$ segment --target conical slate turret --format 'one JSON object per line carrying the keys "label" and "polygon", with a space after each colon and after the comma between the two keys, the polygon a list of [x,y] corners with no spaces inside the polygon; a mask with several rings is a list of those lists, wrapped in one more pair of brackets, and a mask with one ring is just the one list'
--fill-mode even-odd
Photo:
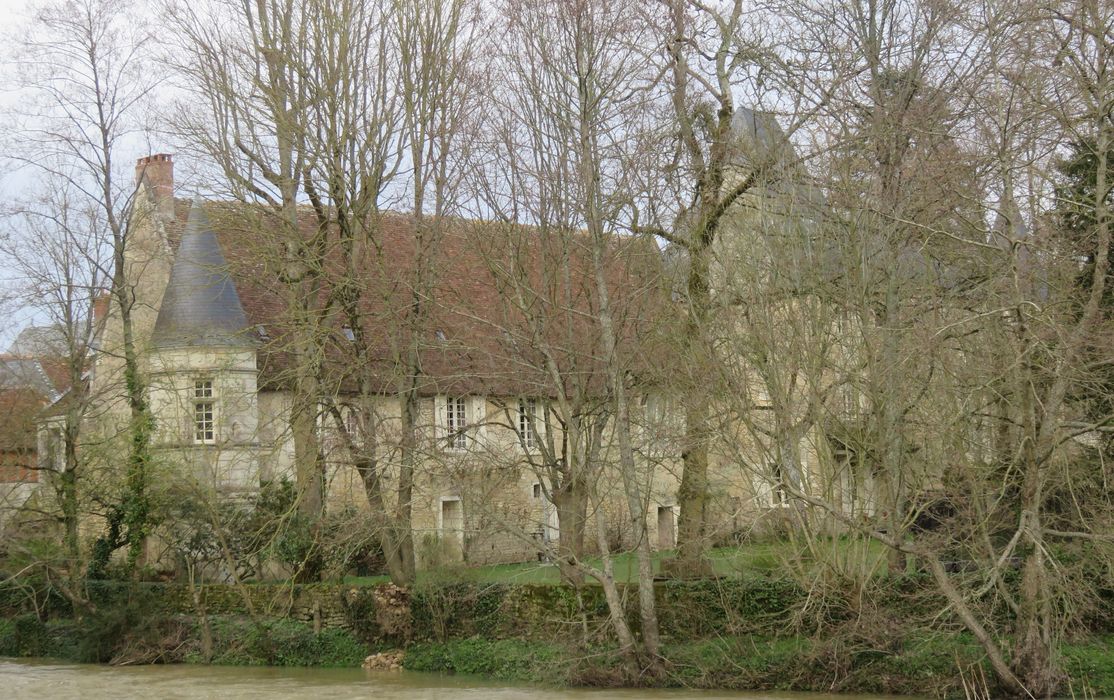
{"label": "conical slate turret", "polygon": [[194,200],[153,331],[152,344],[159,348],[190,346],[244,346],[252,344],[247,332],[248,322],[216,237],[200,202]]}

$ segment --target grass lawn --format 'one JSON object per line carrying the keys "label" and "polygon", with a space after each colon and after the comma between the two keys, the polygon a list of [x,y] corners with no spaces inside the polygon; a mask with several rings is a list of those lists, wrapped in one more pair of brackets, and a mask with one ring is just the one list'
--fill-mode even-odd
{"label": "grass lawn", "polygon": [[[463,567],[437,571],[422,571],[418,573],[419,581],[443,580],[448,579],[483,583],[554,584],[560,583],[558,567],[553,563],[527,562],[523,563],[473,567]],[[779,567],[781,563],[797,554],[793,544],[786,542],[771,542],[713,549],[708,555],[716,574],[727,577],[769,572]],[[856,565],[875,569],[885,554],[879,544],[844,539],[838,539],[819,544],[816,558],[846,566]],[[634,553],[627,552],[613,556],[616,579],[621,582],[634,582],[637,577],[637,561]],[[360,585],[374,585],[388,581],[389,577],[385,576],[349,577],[344,578],[345,583]],[[654,552],[654,571],[659,573],[662,560],[674,556],[674,551]],[[591,558],[589,564],[599,566],[599,559]]]}

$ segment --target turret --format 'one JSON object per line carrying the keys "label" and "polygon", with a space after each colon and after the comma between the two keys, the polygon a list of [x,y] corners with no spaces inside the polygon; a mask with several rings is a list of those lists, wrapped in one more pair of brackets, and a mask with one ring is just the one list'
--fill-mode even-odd
{"label": "turret", "polygon": [[196,200],[191,207],[188,220],[176,255],[151,338],[154,348],[198,347],[254,347],[254,342],[247,332],[248,322],[219,243],[201,203]]}
{"label": "turret", "polygon": [[226,494],[253,490],[258,487],[258,408],[256,346],[229,267],[202,203],[194,201],[173,264],[151,336],[151,407],[157,426],[155,446],[184,467],[184,476]]}

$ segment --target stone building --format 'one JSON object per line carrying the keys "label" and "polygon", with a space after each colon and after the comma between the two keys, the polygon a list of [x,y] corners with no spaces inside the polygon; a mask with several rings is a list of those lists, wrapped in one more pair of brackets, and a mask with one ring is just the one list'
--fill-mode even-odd
{"label": "stone building", "polygon": [[[321,404],[315,408],[329,511],[369,511],[365,474],[356,469],[352,435],[375,423],[373,456],[388,483],[399,464],[402,416],[399,383],[410,380],[417,395],[418,463],[413,500],[413,526],[420,556],[481,563],[533,559],[540,543],[561,537],[553,490],[538,462],[543,445],[567,440],[554,396],[552,368],[537,351],[539,340],[559,356],[560,382],[583,382],[601,393],[604,383],[587,246],[551,243],[529,230],[510,225],[449,219],[418,223],[411,216],[382,214],[376,245],[360,252],[361,328],[350,328],[334,302],[336,251],[327,251],[312,324],[321,348]],[[161,479],[225,499],[255,493],[262,484],[295,479],[295,443],[291,428],[292,388],[298,371],[284,280],[292,266],[277,224],[266,211],[228,202],[175,199],[172,159],[162,154],[140,159],[135,172],[143,194],[126,257],[136,299],[133,322],[156,427],[152,444]],[[641,474],[649,490],[646,516],[653,548],[675,545],[682,422],[678,403],[651,379],[668,375],[668,343],[653,340],[669,331],[667,268],[658,249],[645,241],[616,240],[606,264],[622,341],[647,377],[635,416]],[[711,538],[726,541],[787,504],[777,485],[784,478],[736,426],[723,430],[710,475],[714,509]],[[90,426],[108,439],[124,435],[128,416],[122,393],[121,325],[112,310],[101,334],[91,376],[91,392],[102,403]],[[601,521],[615,546],[629,546],[630,529],[615,473],[599,477],[586,516]],[[550,283],[539,272],[545,259],[561,260],[570,273],[562,283],[560,303],[537,291]],[[804,469],[815,467],[820,440],[807,432],[798,436]],[[437,259],[418,261],[425,254],[418,226],[435,226]],[[745,248],[736,239],[718,253],[723,270]],[[401,354],[414,347],[420,374],[404,377]],[[315,225],[309,209],[300,214],[300,234],[310,241]],[[420,290],[412,282],[420,263],[432,280]],[[601,464],[613,463],[609,435],[602,436]],[[738,282],[721,275],[717,283],[723,296]],[[362,356],[352,351],[358,332],[369,349]],[[758,376],[749,391],[759,400],[766,393]],[[420,324],[402,320],[421,302]]]}
{"label": "stone building", "polygon": [[[507,303],[505,268],[522,262],[525,278],[535,274],[538,259],[556,252],[521,229],[480,222],[447,221],[438,235],[441,257],[430,266],[438,279],[420,328],[406,328],[399,322],[411,300],[406,276],[417,254],[413,218],[385,213],[378,250],[367,256],[364,320],[377,356],[352,356],[353,331],[333,308],[316,318],[327,350],[317,432],[324,461],[328,510],[368,510],[364,484],[335,419],[355,424],[359,370],[371,377],[379,459],[387,480],[397,468],[400,421],[398,348],[409,333],[421,333],[418,387],[419,465],[413,503],[413,522],[419,554],[480,562],[534,559],[537,543],[559,538],[558,516],[543,471],[531,467],[544,440],[563,441],[549,377],[533,359],[524,360],[531,338],[521,309]],[[294,479],[294,443],[290,421],[294,367],[282,277],[282,248],[265,213],[234,203],[175,199],[172,158],[159,154],[139,160],[136,176],[144,194],[126,259],[136,298],[133,321],[155,427],[152,445],[158,478],[227,499],[252,494],[264,483]],[[576,376],[600,389],[603,384],[586,247],[573,253],[569,305],[550,328]],[[653,323],[659,253],[652,247],[629,241],[617,243],[611,271],[621,332],[631,341]],[[92,368],[91,392],[101,404],[89,428],[116,441],[122,453],[128,415],[124,399],[121,325],[113,307],[104,326]],[[675,538],[677,461],[659,454],[649,518],[655,546],[671,547]],[[605,518],[614,543],[622,545],[630,530],[619,510],[618,479],[604,478],[601,506],[591,505],[589,517]],[[648,414],[663,411],[660,397],[648,397]],[[313,225],[307,210],[302,225],[309,235]]]}

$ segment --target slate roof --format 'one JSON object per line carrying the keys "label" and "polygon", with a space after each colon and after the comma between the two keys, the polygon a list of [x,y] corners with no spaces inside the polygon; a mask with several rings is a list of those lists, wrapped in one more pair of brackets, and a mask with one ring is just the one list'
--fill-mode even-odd
{"label": "slate roof", "polygon": [[27,390],[32,393],[51,401],[56,400],[64,390],[59,384],[56,377],[50,375],[44,362],[38,358],[18,355],[0,355],[0,391]]}
{"label": "slate roof", "polygon": [[58,325],[47,325],[45,326],[29,326],[23,329],[13,341],[8,350],[9,354],[29,357],[63,355],[67,346],[65,333]]}
{"label": "slate roof", "polygon": [[240,346],[252,343],[246,332],[248,321],[217,237],[201,203],[195,200],[190,209],[152,335],[152,345],[157,348],[192,346]]}
{"label": "slate roof", "polygon": [[731,120],[731,129],[737,140],[737,152],[736,159],[747,160],[755,162],[773,154],[775,162],[779,160],[784,162],[786,158],[793,159],[795,155],[774,115],[766,112],[757,112],[744,106],[736,108]]}

